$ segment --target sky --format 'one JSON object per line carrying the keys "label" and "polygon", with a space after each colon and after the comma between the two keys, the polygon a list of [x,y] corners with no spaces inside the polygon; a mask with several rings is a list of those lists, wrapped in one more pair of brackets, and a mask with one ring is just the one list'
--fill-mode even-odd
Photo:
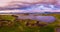
{"label": "sky", "polygon": [[[50,4],[50,2],[49,1],[51,1],[53,3],[53,1],[52,0],[46,0],[46,1],[43,1],[43,0],[35,0],[35,1],[34,0],[28,0],[26,1],[26,0],[2,0],[0,1],[0,8],[4,8],[5,10],[2,9],[2,10],[0,10],[0,12],[2,13],[1,11],[5,12],[5,13],[8,13],[10,11],[12,12],[12,11],[15,11],[16,12],[16,11],[19,11],[20,13],[28,12],[31,13],[31,12],[34,13],[34,12],[39,12],[40,13],[40,12],[60,12],[60,7],[58,7],[56,6],[56,7],[53,4]],[[39,1],[41,2],[45,2],[48,3],[47,5],[41,4],[41,3],[39,3]],[[17,10],[16,7],[20,7]],[[18,3],[16,1],[21,1]],[[38,3],[38,4],[35,4],[35,3]],[[20,2],[22,2],[21,4]],[[5,9],[6,7],[7,9]],[[12,2],[15,1],[15,2]],[[12,9],[12,10],[9,9]],[[14,6],[14,5],[16,5]],[[49,2],[49,3],[48,2]],[[59,3],[59,2],[58,3]],[[11,8],[12,7],[12,8]],[[56,7],[57,7],[57,8]]]}

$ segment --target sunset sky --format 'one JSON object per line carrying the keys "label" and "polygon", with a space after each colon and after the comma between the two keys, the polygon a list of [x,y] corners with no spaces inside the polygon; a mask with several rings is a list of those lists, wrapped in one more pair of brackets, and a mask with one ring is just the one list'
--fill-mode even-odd
{"label": "sunset sky", "polygon": [[[20,5],[20,8],[22,5],[23,7],[27,7],[28,6],[28,7],[31,6],[31,8],[28,9],[18,9],[18,12],[20,10],[20,11],[27,12],[28,11],[28,12],[60,12],[60,9],[57,9],[54,7],[54,5],[60,5],[60,3],[59,0],[54,1],[54,0],[46,0],[44,1],[44,0],[2,0],[0,1],[0,7],[6,8],[6,7],[9,7],[10,8],[10,7],[13,7],[14,5]],[[50,5],[50,8],[47,7],[44,7],[44,5],[40,5],[41,3],[45,3],[45,4],[47,3],[47,4],[52,4]],[[8,11],[8,12],[12,10],[5,10],[5,11]],[[39,5],[35,5],[35,4],[39,4]],[[15,7],[19,7],[19,6],[15,6]],[[17,3],[17,1],[20,3]],[[0,10],[0,11],[3,11],[3,10]],[[32,7],[31,5],[33,5]],[[17,9],[15,9],[17,11]],[[54,10],[55,8],[56,10]],[[27,4],[27,3],[29,3]],[[57,3],[55,4],[55,3]],[[40,6],[39,5],[40,5]]]}

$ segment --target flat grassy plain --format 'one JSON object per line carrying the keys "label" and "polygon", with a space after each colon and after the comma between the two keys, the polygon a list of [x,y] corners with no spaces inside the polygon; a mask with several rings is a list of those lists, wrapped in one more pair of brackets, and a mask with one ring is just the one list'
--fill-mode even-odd
{"label": "flat grassy plain", "polygon": [[25,19],[26,20],[21,19],[17,19],[17,16],[15,15],[0,15],[0,32],[56,32],[56,28],[59,27],[60,29],[60,14],[40,14],[40,16],[54,16],[56,19],[54,22],[50,23],[43,22],[35,20]]}

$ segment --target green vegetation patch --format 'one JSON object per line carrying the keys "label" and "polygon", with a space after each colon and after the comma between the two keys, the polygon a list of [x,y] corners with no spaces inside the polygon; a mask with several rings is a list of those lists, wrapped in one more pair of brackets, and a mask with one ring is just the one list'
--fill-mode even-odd
{"label": "green vegetation patch", "polygon": [[[57,14],[50,14],[49,16],[53,16],[56,17],[56,21],[52,23],[47,23],[47,25],[42,27],[42,26],[38,26],[37,20],[30,20],[30,19],[25,19],[25,20],[22,20],[22,19],[16,20],[16,17],[13,16],[12,15],[0,15],[0,32],[55,32],[55,29],[58,26],[58,24],[60,24],[60,21],[58,19],[60,19],[60,15]],[[3,24],[5,24],[5,21],[6,21],[6,25],[3,26]],[[43,23],[45,24],[44,22],[42,23],[42,22],[39,25],[42,25]],[[4,20],[4,21],[1,21],[1,20]],[[46,14],[47,17],[48,15]],[[8,22],[7,20],[9,20]],[[12,26],[10,26],[11,24]],[[7,26],[6,25],[7,25]],[[60,27],[60,26],[59,27]]]}

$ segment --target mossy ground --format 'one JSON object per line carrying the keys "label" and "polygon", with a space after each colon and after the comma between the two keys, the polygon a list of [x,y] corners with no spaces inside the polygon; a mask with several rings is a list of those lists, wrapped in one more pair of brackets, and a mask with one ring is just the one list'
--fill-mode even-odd
{"label": "mossy ground", "polygon": [[38,21],[34,20],[27,19],[23,20],[21,19],[17,20],[16,17],[11,16],[13,15],[0,15],[0,32],[55,32],[55,28],[58,27],[60,27],[59,23],[60,25],[60,14],[48,14],[50,15],[46,14],[41,14],[44,16],[52,16],[56,17],[56,21],[52,23],[48,23],[40,22],[40,20],[38,24]]}

